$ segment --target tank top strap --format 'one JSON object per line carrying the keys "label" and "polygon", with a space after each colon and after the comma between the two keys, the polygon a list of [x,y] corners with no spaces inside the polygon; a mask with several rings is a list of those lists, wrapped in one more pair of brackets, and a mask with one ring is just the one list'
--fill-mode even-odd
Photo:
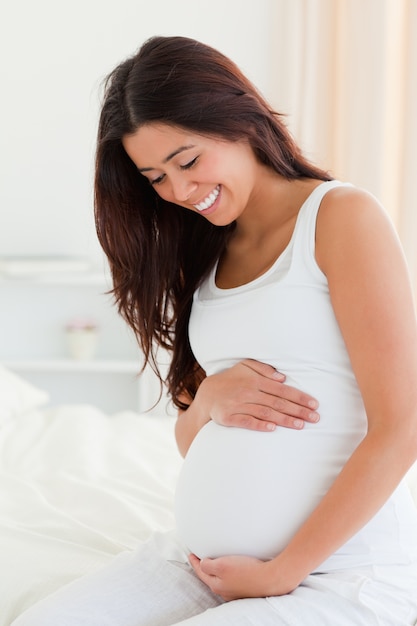
{"label": "tank top strap", "polygon": [[323,278],[323,274],[317,264],[315,257],[315,249],[316,225],[318,213],[322,200],[328,191],[337,187],[344,186],[352,186],[351,183],[346,183],[336,180],[324,182],[316,187],[301,207],[293,234],[291,268],[289,273],[294,277],[294,273],[296,274],[308,272],[313,272],[315,276]]}

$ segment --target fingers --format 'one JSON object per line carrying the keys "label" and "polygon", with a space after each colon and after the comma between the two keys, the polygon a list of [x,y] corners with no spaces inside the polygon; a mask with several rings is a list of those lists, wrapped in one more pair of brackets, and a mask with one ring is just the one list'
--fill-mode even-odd
{"label": "fingers", "polygon": [[[239,428],[257,431],[270,432],[276,429],[276,424],[271,421],[261,419],[249,414],[241,414],[237,413],[227,417],[227,418],[222,421],[223,426]],[[303,423],[300,419],[301,427]]]}
{"label": "fingers", "polygon": [[226,426],[245,428],[252,430],[269,431],[275,430],[276,426],[298,429],[302,429],[305,423],[317,423],[320,418],[319,413],[303,406],[291,402],[279,397],[267,396],[258,403],[250,401],[242,402],[240,410],[237,410],[231,413],[224,413],[221,418],[221,423]]}
{"label": "fingers", "polygon": [[206,407],[205,413],[214,421],[224,426],[237,427],[261,431],[272,431],[278,426],[296,429],[302,429],[305,423],[316,423],[319,419],[317,400],[308,394],[290,385],[285,384],[285,376],[279,372],[271,365],[250,359],[244,359],[229,369],[207,377],[201,387],[205,391]]}
{"label": "fingers", "polygon": [[246,367],[267,378],[269,378],[283,382],[286,378],[285,375],[278,371],[272,366],[268,364],[252,359],[245,359],[240,362],[240,364]]}
{"label": "fingers", "polygon": [[265,392],[276,396],[292,404],[308,408],[309,409],[316,410],[319,405],[318,401],[310,395],[296,388],[286,384],[278,383],[273,383],[270,381],[264,381],[261,390]]}
{"label": "fingers", "polygon": [[265,568],[265,563],[256,559],[249,557],[234,556],[215,558],[216,559],[206,558],[200,560],[193,555],[189,555],[189,559],[190,563],[198,577],[216,594],[228,601],[240,598],[257,597],[263,597],[271,595],[270,590],[275,590],[270,584],[271,575]]}
{"label": "fingers", "polygon": [[215,559],[205,558],[200,560],[196,555],[190,553],[189,557],[189,562],[200,579],[213,589],[214,579],[218,578],[222,571],[222,559]]}
{"label": "fingers", "polygon": [[208,559],[200,560],[195,554],[190,554],[188,558],[190,564],[200,579],[204,582],[211,587],[211,578],[215,575],[212,570],[212,565],[210,565],[214,562],[212,559]]}
{"label": "fingers", "polygon": [[267,404],[248,405],[249,413],[259,419],[269,421],[281,426],[292,427],[299,427],[301,422],[317,423],[320,419],[319,412],[311,410],[298,404],[291,403],[281,398],[272,398],[268,397]]}
{"label": "fingers", "polygon": [[[318,403],[313,397],[291,386],[266,379],[257,390],[249,387],[240,392],[240,405],[230,417],[236,420],[236,413],[250,415],[260,420],[264,420],[282,426],[293,428],[299,428],[303,426],[300,421],[312,423],[318,422],[320,417],[317,411]],[[239,420],[243,421],[240,416]]]}
{"label": "fingers", "polygon": [[208,575],[215,575],[215,566],[216,560],[208,558],[203,559],[199,559],[195,554],[189,554],[188,558],[190,563],[194,569],[198,569],[199,571],[204,573]]}
{"label": "fingers", "polygon": [[257,416],[263,418],[275,420],[276,414],[290,416],[314,423],[319,420],[319,413],[317,412],[318,402],[308,396],[300,398],[297,393],[293,400],[290,393],[287,398],[288,386],[283,386],[283,389],[279,390],[279,394],[275,395],[262,391],[263,397],[261,396],[257,402],[259,407]]}
{"label": "fingers", "polygon": [[[275,430],[278,426],[300,430],[304,427],[305,420],[285,415],[281,415],[271,416],[271,419],[260,418],[249,414],[235,414],[224,420],[223,425],[230,427],[240,428],[264,432],[270,432]],[[258,412],[256,407],[253,411],[253,413]]]}
{"label": "fingers", "polygon": [[286,380],[286,376],[268,364],[251,359],[245,359],[239,363],[260,375],[266,379],[261,381],[260,390],[288,401],[295,404],[314,410],[318,408],[318,401],[310,395],[303,392],[296,388],[282,383]]}
{"label": "fingers", "polygon": [[191,565],[195,570],[199,569],[200,564],[200,560],[197,556],[193,554],[189,554],[188,558]]}

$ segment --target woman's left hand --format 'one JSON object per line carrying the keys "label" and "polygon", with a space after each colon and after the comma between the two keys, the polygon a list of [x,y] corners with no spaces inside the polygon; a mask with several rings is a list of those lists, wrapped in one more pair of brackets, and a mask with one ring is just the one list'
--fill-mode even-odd
{"label": "woman's left hand", "polygon": [[289,593],[293,589],[282,584],[282,589],[274,576],[275,568],[272,561],[265,562],[255,558],[244,556],[234,556],[220,557],[215,559],[205,558],[201,560],[194,555],[190,555],[188,560],[199,578],[217,595],[227,601],[243,598],[256,597],[264,597]]}

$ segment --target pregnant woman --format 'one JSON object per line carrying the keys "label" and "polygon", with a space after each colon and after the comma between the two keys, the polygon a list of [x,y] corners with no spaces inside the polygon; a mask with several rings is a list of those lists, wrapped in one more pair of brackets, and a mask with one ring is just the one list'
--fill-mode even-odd
{"label": "pregnant woman", "polygon": [[176,532],[156,535],[132,553],[122,553],[107,568],[70,584],[18,618],[14,626],[165,626],[172,625],[411,626],[417,619],[417,513],[402,478],[417,457],[417,329],[408,275],[397,237],[383,210],[371,195],[334,179],[306,160],[278,116],[229,58],[198,42],[182,37],[155,37],[113,71],[107,81],[98,134],[95,194],[97,232],[112,269],[115,297],[121,313],[135,332],[149,362],[155,366],[159,346],[172,352],[167,384],[179,414],[175,429],[178,446],[185,458],[176,495]]}

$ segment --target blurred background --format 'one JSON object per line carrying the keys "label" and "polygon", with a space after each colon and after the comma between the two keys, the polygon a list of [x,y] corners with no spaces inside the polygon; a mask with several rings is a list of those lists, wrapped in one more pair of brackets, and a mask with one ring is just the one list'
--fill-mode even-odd
{"label": "blurred background", "polygon": [[[56,0],[18,0],[0,7],[0,138],[0,361],[48,389],[53,403],[76,398],[101,404],[108,410],[137,406],[141,409],[150,402],[146,391],[153,383],[142,384],[139,401],[136,375],[141,361],[135,343],[105,293],[110,286],[94,231],[92,193],[95,140],[102,82],[108,72],[152,35],[186,35],[212,45],[233,59],[278,111],[286,114],[288,126],[309,157],[332,172],[334,176],[368,189],[381,201],[392,218],[403,245],[417,293],[417,210],[414,186],[417,175],[417,0],[158,0],[74,0],[69,4]],[[79,357],[68,346],[68,326],[95,325],[99,336],[92,353]]]}

